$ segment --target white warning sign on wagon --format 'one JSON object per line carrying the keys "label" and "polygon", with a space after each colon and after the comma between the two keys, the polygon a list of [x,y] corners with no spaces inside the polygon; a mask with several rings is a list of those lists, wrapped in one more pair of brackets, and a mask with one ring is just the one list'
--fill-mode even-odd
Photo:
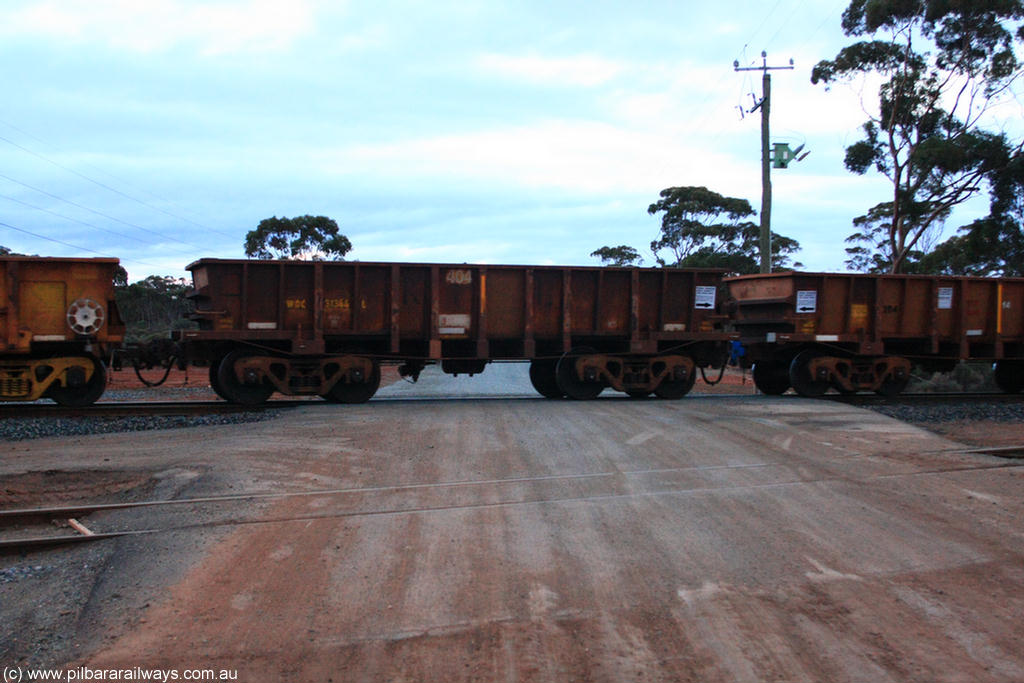
{"label": "white warning sign on wagon", "polygon": [[953,300],[953,287],[939,287],[937,291],[937,309],[951,309]]}
{"label": "white warning sign on wagon", "polygon": [[815,313],[816,311],[817,290],[798,290],[796,298],[796,310],[797,314]]}
{"label": "white warning sign on wagon", "polygon": [[697,286],[695,292],[694,307],[699,309],[712,310],[715,308],[716,296],[716,286]]}
{"label": "white warning sign on wagon", "polygon": [[471,325],[471,316],[468,314],[439,314],[438,319],[438,334],[447,336],[462,335],[466,334]]}

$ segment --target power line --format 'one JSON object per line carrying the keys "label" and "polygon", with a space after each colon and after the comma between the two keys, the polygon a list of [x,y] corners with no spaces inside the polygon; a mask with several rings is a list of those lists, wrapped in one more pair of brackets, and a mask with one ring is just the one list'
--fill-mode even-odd
{"label": "power line", "polygon": [[[806,40],[809,41],[817,35],[829,20],[833,18],[832,10],[829,10],[813,32],[808,36],[807,36]],[[846,0],[840,0],[839,6],[840,5],[846,4]]]}
{"label": "power line", "polygon": [[[46,208],[37,206],[13,197],[0,193],[0,197],[14,203],[61,218],[65,220],[85,226],[120,237],[136,241],[143,244],[154,245],[157,243],[144,240],[141,238],[101,227],[89,222],[74,218]],[[176,249],[175,250],[185,254],[191,254],[192,252]]]}
{"label": "power line", "polygon": [[196,248],[205,249],[199,245],[167,236],[162,233],[122,220],[46,191],[15,179],[0,172],[0,177],[13,183],[76,207],[107,219],[147,233],[152,234],[162,239],[175,242]]}
{"label": "power line", "polygon": [[[718,119],[720,114],[707,108],[708,104],[715,95],[710,92],[696,105],[699,109],[705,112],[691,128],[698,129],[708,121]],[[782,0],[777,0],[760,21],[757,28],[743,47],[743,52],[768,25],[771,18],[782,4]],[[799,4],[779,26],[769,40],[769,43],[777,37],[806,2],[806,0],[801,0]],[[707,138],[709,143],[714,143],[721,139],[726,132],[719,130]],[[666,161],[662,166],[662,172],[669,166],[670,162]],[[740,91],[746,90],[746,77]],[[824,20],[819,28],[825,24]],[[744,62],[748,61],[744,56]],[[754,62],[750,61],[748,65]]]}
{"label": "power line", "polygon": [[[0,140],[24,152],[75,175],[104,189],[155,211],[176,219],[227,237],[236,237],[158,207],[131,195],[69,167],[31,149],[0,135]],[[6,122],[0,121],[5,125],[26,135],[44,144],[49,144],[33,136]],[[106,174],[123,182],[127,182],[108,173]]]}
{"label": "power line", "polygon": [[121,259],[118,257],[93,250],[43,235],[11,225],[5,222],[0,221],[0,227],[4,227],[40,239],[69,247],[78,251],[90,253],[102,257],[109,258],[113,258],[151,267],[160,267],[155,264],[150,263],[133,259]]}
{"label": "power line", "polygon": [[781,4],[782,0],[776,0],[776,2],[772,8],[764,17],[761,21],[758,27],[745,44],[744,49],[752,43],[754,38],[764,29],[768,22],[768,21]]}
{"label": "power line", "polygon": [[793,10],[772,36],[765,44],[765,48],[770,47],[774,41],[779,35],[783,29],[787,27],[793,18],[803,7],[806,3],[806,0],[801,0],[797,6]]}

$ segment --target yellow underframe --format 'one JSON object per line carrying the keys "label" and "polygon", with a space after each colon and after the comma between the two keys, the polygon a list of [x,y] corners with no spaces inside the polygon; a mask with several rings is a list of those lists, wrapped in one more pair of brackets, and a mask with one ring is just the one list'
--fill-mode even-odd
{"label": "yellow underframe", "polygon": [[[91,380],[94,370],[94,363],[87,358],[79,357],[63,357],[61,358],[13,360],[0,361],[0,400],[15,401],[30,401],[42,398],[48,389],[55,384],[64,385],[67,370],[75,366],[82,367],[85,371],[86,384]],[[53,370],[42,380],[37,382],[35,370],[41,366],[49,366]],[[27,387],[27,393],[19,389]]]}

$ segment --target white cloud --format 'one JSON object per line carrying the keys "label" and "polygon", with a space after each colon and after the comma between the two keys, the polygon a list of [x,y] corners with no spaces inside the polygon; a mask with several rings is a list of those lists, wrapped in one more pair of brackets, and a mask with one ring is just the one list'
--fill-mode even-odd
{"label": "white cloud", "polygon": [[0,11],[0,32],[8,35],[45,37],[64,40],[105,43],[117,48],[138,52],[161,51],[184,43],[197,45],[201,52],[208,54],[284,49],[313,28],[315,8],[313,0],[291,0],[285,3],[274,0],[222,0],[218,2],[198,2],[183,0],[44,0],[22,4],[19,8]]}
{"label": "white cloud", "polygon": [[323,171],[343,174],[372,172],[390,176],[399,174],[435,178],[441,176],[510,183],[518,187],[555,188],[593,194],[616,192],[646,192],[682,181],[667,181],[666,174],[671,167],[688,167],[700,171],[692,174],[694,182],[725,187],[736,184],[733,180],[740,171],[733,160],[711,149],[700,148],[700,139],[685,141],[667,139],[656,132],[642,132],[595,121],[554,120],[527,126],[502,128],[469,133],[398,141],[377,145],[360,145],[328,151],[318,162]]}
{"label": "white cloud", "polygon": [[477,67],[483,72],[504,78],[542,85],[558,85],[591,87],[604,84],[620,75],[626,68],[625,64],[593,55],[580,55],[568,57],[549,57],[537,55],[518,56],[494,54],[485,54],[478,57],[476,61]]}

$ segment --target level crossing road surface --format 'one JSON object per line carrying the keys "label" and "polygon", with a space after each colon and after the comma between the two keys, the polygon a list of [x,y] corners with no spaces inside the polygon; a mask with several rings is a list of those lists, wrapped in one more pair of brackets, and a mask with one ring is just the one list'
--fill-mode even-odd
{"label": "level crossing road surface", "polygon": [[[381,388],[374,399],[465,399],[514,398],[537,399],[538,395],[530,382],[528,372],[529,364],[520,362],[488,363],[484,372],[470,376],[466,374],[456,376],[443,374],[437,366],[428,366],[415,383],[404,379]],[[614,396],[629,397],[607,388],[602,395],[606,398]]]}
{"label": "level crossing road surface", "polygon": [[[142,621],[115,612],[103,625],[108,635],[76,661],[94,667],[210,667],[236,669],[242,681],[866,681],[1024,681],[1024,651],[1019,640],[1024,604],[1024,480],[1017,462],[959,450],[957,444],[886,417],[849,406],[793,398],[691,396],[677,402],[606,397],[590,402],[543,400],[531,392],[523,365],[495,365],[480,376],[449,381],[425,373],[418,385],[394,384],[367,405],[302,407],[266,423],[202,430],[202,448],[218,455],[195,485],[235,476],[235,490],[324,491],[252,506],[235,526],[221,527],[201,544],[202,527],[175,532],[152,542],[150,564],[173,553],[188,560],[164,588],[147,582],[150,604]],[[200,468],[201,453],[181,449],[182,434],[139,434],[122,447],[110,439],[82,439],[66,466],[87,461],[90,449],[103,449],[113,466]],[[427,400],[477,391],[490,400]],[[40,443],[21,455],[40,459],[49,446]],[[503,399],[484,383],[489,376],[505,386]]]}

